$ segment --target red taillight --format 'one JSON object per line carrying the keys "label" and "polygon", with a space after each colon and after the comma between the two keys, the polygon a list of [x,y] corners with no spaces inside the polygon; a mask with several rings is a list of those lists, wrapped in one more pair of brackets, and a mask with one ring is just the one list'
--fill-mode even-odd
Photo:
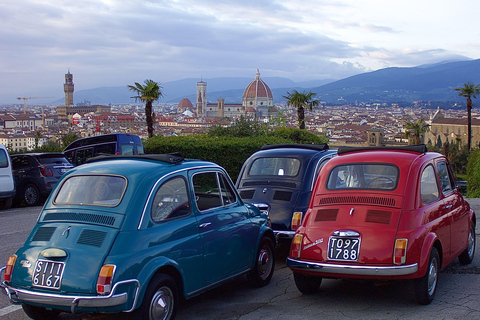
{"label": "red taillight", "polygon": [[97,279],[97,293],[102,295],[106,295],[110,293],[113,276],[115,270],[115,266],[113,265],[103,265],[101,269],[99,275]]}
{"label": "red taillight", "polygon": [[4,279],[6,282],[10,282],[12,277],[13,270],[17,257],[16,255],[13,255],[8,258],[8,259],[4,275]]}
{"label": "red taillight", "polygon": [[295,235],[292,241],[290,251],[290,257],[295,258],[299,258],[301,253],[301,249],[303,241],[303,234],[295,234]]}
{"label": "red taillight", "polygon": [[52,170],[48,167],[41,167],[40,169],[43,176],[48,177],[54,176],[53,175],[53,174]]}
{"label": "red taillight", "polygon": [[291,229],[294,230],[298,229],[299,225],[300,226],[303,214],[302,212],[294,212],[292,219],[291,225]]}
{"label": "red taillight", "polygon": [[394,264],[400,265],[405,263],[406,261],[407,247],[408,240],[406,239],[396,239],[394,251]]}

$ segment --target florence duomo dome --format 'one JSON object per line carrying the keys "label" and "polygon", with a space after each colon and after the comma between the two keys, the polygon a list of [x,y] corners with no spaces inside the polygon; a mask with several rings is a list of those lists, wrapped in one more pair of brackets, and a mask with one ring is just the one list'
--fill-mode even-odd
{"label": "florence duomo dome", "polygon": [[273,96],[271,91],[268,85],[261,79],[259,70],[257,69],[255,78],[246,88],[243,95],[242,106],[245,108],[251,107],[255,109],[257,118],[268,116],[269,109],[273,106]]}

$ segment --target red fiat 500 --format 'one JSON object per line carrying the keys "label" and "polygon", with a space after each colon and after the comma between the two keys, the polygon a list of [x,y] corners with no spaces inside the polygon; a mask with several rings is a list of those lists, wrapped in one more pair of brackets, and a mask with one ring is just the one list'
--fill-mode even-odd
{"label": "red fiat 500", "polygon": [[300,292],[307,294],[317,292],[323,278],[348,278],[381,280],[402,279],[414,279],[415,297],[420,304],[429,304],[435,295],[439,270],[458,257],[461,264],[468,264],[472,262],[475,250],[475,214],[458,190],[449,163],[443,155],[428,151],[425,145],[404,147],[355,148],[341,147],[338,151],[339,156],[332,159],[323,167],[310,200],[309,207],[292,243],[287,264],[293,272],[296,285]]}

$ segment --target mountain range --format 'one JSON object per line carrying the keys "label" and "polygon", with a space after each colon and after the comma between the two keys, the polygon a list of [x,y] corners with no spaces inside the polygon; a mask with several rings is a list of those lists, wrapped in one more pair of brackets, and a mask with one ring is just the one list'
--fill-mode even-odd
{"label": "mountain range", "polygon": [[[263,81],[271,88],[275,104],[285,102],[284,96],[293,90],[302,91],[311,91],[317,94],[317,98],[328,103],[343,103],[402,102],[412,102],[417,100],[430,101],[465,101],[465,98],[459,96],[453,89],[462,86],[467,82],[480,83],[480,59],[464,61],[447,61],[435,64],[401,68],[397,67],[381,69],[376,71],[359,74],[340,80],[322,80],[302,82],[295,82],[287,78],[275,77],[262,77]],[[244,90],[254,78],[225,77],[221,78],[201,79],[207,83],[207,99],[211,102],[216,102],[218,98],[224,98],[226,103],[241,103]],[[93,104],[129,104],[134,102],[133,93],[125,86],[119,87],[104,87],[79,91],[74,93],[74,102],[78,104],[86,100]],[[177,103],[184,98],[188,98],[194,105],[196,100],[196,84],[200,79],[190,78],[161,84],[164,97],[158,101],[164,103]],[[55,104],[64,104],[64,99],[59,99]]]}

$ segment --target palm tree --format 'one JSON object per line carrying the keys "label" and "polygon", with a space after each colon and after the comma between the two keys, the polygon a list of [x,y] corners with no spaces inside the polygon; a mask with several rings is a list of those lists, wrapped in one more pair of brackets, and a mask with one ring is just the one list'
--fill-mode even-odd
{"label": "palm tree", "polygon": [[467,99],[467,103],[466,101],[467,107],[467,136],[468,134],[467,141],[467,150],[469,153],[471,146],[471,111],[473,104],[471,97],[476,98],[476,95],[480,93],[479,85],[476,85],[472,82],[469,82],[465,83],[463,88],[461,87],[453,89],[456,91],[459,91],[459,96],[466,97]]}
{"label": "palm tree", "polygon": [[152,107],[153,101],[155,101],[162,97],[163,97],[162,88],[159,83],[152,80],[144,80],[145,86],[137,82],[133,85],[128,85],[129,89],[137,94],[137,96],[131,97],[136,99],[136,101],[139,100],[145,101],[145,110],[148,136],[149,138],[153,137],[153,124]]}
{"label": "palm tree", "polygon": [[406,121],[405,126],[406,132],[405,130],[404,137],[407,138],[412,138],[413,143],[416,144],[420,144],[422,143],[421,138],[422,134],[430,130],[430,125],[425,123],[425,121],[422,117],[421,119],[417,120],[414,122],[410,121]]}
{"label": "palm tree", "polygon": [[313,107],[318,106],[319,104],[319,100],[313,100],[316,94],[311,91],[307,93],[305,91],[301,93],[295,90],[291,93],[287,92],[287,96],[282,96],[287,99],[287,106],[293,107],[297,109],[297,113],[299,125],[299,129],[305,129],[305,108],[311,111]]}

